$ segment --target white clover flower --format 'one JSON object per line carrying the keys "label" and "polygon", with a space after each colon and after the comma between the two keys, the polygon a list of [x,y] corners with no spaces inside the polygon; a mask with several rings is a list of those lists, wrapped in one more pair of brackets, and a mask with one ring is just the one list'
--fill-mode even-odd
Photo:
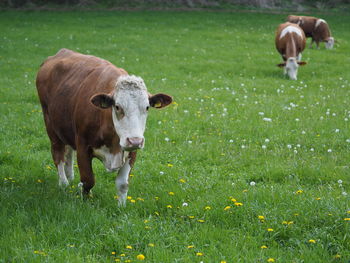
{"label": "white clover flower", "polygon": [[232,143],[235,141],[231,139],[230,138],[229,142]]}
{"label": "white clover flower", "polygon": [[340,179],[336,182],[338,182],[338,184],[342,184],[344,182]]}
{"label": "white clover flower", "polygon": [[332,149],[328,149],[327,152],[330,153],[332,152]]}
{"label": "white clover flower", "polygon": [[184,207],[187,207],[188,205],[189,204],[185,202],[181,205]]}
{"label": "white clover flower", "polygon": [[258,113],[260,116],[264,116],[264,112],[260,112]]}
{"label": "white clover flower", "polygon": [[241,145],[242,150],[243,149],[247,147],[245,145]]}
{"label": "white clover flower", "polygon": [[345,192],[342,192],[343,197],[344,196],[347,196],[347,192],[343,191]]}
{"label": "white clover flower", "polygon": [[165,141],[169,142],[171,140],[167,137],[166,136]]}
{"label": "white clover flower", "polygon": [[299,152],[295,149],[294,152],[296,154]]}
{"label": "white clover flower", "polygon": [[265,118],[267,117],[263,118],[263,121],[270,122],[272,122],[272,119],[270,118]]}
{"label": "white clover flower", "polygon": [[253,181],[251,181],[250,184],[250,186],[255,186],[257,184]]}
{"label": "white clover flower", "polygon": [[349,143],[350,143],[350,139],[346,139],[346,142]]}
{"label": "white clover flower", "polygon": [[159,175],[164,175],[164,172],[162,171],[158,172],[161,174]]}
{"label": "white clover flower", "polygon": [[262,149],[266,149],[268,147],[266,145],[262,145]]}
{"label": "white clover flower", "polygon": [[266,143],[269,143],[270,141],[267,137],[265,140]]}
{"label": "white clover flower", "polygon": [[187,142],[190,144],[192,144],[192,141],[190,140]]}
{"label": "white clover flower", "polygon": [[288,144],[287,147],[289,149],[293,148],[292,147],[292,145]]}
{"label": "white clover flower", "polygon": [[310,151],[313,152],[314,152],[314,148],[311,148]]}
{"label": "white clover flower", "polygon": [[300,133],[304,135],[307,133],[304,131],[304,130]]}
{"label": "white clover flower", "polygon": [[341,131],[339,129],[335,129],[335,132],[338,133]]}
{"label": "white clover flower", "polygon": [[297,122],[301,120],[298,118],[296,118],[295,121],[297,121]]}

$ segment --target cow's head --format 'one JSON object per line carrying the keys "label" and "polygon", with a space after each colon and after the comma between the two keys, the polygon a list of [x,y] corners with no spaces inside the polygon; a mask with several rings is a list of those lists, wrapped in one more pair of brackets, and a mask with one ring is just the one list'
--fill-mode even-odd
{"label": "cow's head", "polygon": [[285,73],[288,74],[289,78],[293,80],[297,80],[297,74],[299,65],[303,66],[304,64],[305,66],[306,62],[298,61],[297,61],[296,57],[289,57],[286,62],[278,64],[277,66],[281,67],[285,67]]}
{"label": "cow's head", "polygon": [[333,37],[330,37],[326,39],[326,44],[325,42],[326,49],[332,49],[334,45],[335,40],[334,39]]}
{"label": "cow's head", "polygon": [[133,151],[144,147],[144,133],[149,107],[160,108],[166,107],[172,102],[172,98],[165,94],[158,94],[152,95],[148,93],[144,81],[140,77],[125,75],[118,78],[114,91],[109,94],[96,94],[91,98],[91,102],[96,106],[103,109],[112,108],[112,118],[115,129],[120,139],[120,145],[124,151]]}

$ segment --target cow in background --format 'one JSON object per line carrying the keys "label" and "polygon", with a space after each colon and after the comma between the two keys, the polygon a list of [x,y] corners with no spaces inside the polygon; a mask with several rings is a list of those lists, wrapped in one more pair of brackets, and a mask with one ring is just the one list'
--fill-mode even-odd
{"label": "cow in background", "polygon": [[287,17],[287,21],[293,23],[297,24],[302,28],[304,32],[306,37],[310,37],[312,38],[310,46],[311,49],[313,42],[316,42],[317,48],[319,48],[319,43],[321,42],[325,42],[325,45],[327,49],[332,49],[335,41],[331,34],[329,27],[326,21],[322,19],[314,17],[306,16],[300,16],[290,15]]}
{"label": "cow in background", "polygon": [[116,183],[119,204],[124,206],[127,198],[129,174],[136,158],[136,150],[144,147],[144,131],[149,108],[164,108],[172,102],[171,96],[160,93],[153,96],[148,92],[144,82],[140,77],[130,75],[123,69],[116,67],[108,61],[92,56],[85,55],[66,49],[61,49],[57,54],[47,59],[41,66],[37,75],[36,84],[47,131],[51,144],[51,150],[53,159],[58,171],[60,185],[67,185],[74,178],[73,169],[73,152],[77,151],[77,159],[80,175],[80,184],[87,195],[95,183],[91,160],[95,157],[102,161],[108,172],[118,171]]}
{"label": "cow in background", "polygon": [[284,61],[284,62],[277,65],[280,67],[284,67],[284,74],[288,74],[289,78],[295,80],[297,79],[298,66],[307,64],[305,62],[301,62],[301,54],[304,49],[306,44],[306,40],[305,35],[302,29],[298,25],[291,23],[287,22],[278,26],[275,37],[275,42],[276,48],[281,55]]}

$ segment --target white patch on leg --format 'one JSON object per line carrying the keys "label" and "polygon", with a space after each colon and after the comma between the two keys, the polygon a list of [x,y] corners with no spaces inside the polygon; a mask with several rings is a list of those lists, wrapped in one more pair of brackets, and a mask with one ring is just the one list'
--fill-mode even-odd
{"label": "white patch on leg", "polygon": [[67,180],[64,168],[64,162],[60,162],[57,167],[58,171],[59,181],[59,186],[68,186],[69,184],[68,180]]}
{"label": "white patch on leg", "polygon": [[128,180],[131,167],[129,163],[130,159],[128,158],[127,157],[126,161],[119,171],[116,180],[116,186],[118,198],[119,206],[125,206],[126,204],[127,195],[128,189]]}
{"label": "white patch on leg", "polygon": [[302,55],[303,54],[299,53],[297,59],[297,61],[301,61]]}
{"label": "white patch on leg", "polygon": [[64,168],[66,176],[69,181],[73,181],[74,177],[74,171],[73,167],[74,161],[74,151],[70,146],[66,146],[65,153],[65,164]]}

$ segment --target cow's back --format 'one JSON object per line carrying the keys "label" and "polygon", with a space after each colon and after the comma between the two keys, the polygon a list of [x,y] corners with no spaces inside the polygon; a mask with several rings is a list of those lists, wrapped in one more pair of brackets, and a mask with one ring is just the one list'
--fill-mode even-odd
{"label": "cow's back", "polygon": [[[306,41],[304,33],[302,29],[296,24],[288,22],[281,24],[277,28],[275,36],[275,44],[276,48],[282,56],[286,55],[288,47],[292,42],[295,43],[296,47],[296,51],[301,52],[305,47]],[[294,31],[284,34],[283,30],[290,26],[296,29]],[[282,57],[285,59],[288,57]],[[292,40],[293,37],[293,42]]]}
{"label": "cow's back", "polygon": [[107,61],[93,56],[83,55],[67,49],[62,49],[54,56],[50,57],[42,64],[37,76],[36,82],[40,101],[42,105],[43,111],[47,116],[51,127],[63,142],[70,145],[75,149],[75,142],[76,134],[80,132],[84,133],[83,129],[96,125],[96,121],[100,120],[107,113],[91,105],[90,98],[97,93],[108,93],[112,91],[119,76],[127,73],[122,69],[116,68],[114,65]]}

